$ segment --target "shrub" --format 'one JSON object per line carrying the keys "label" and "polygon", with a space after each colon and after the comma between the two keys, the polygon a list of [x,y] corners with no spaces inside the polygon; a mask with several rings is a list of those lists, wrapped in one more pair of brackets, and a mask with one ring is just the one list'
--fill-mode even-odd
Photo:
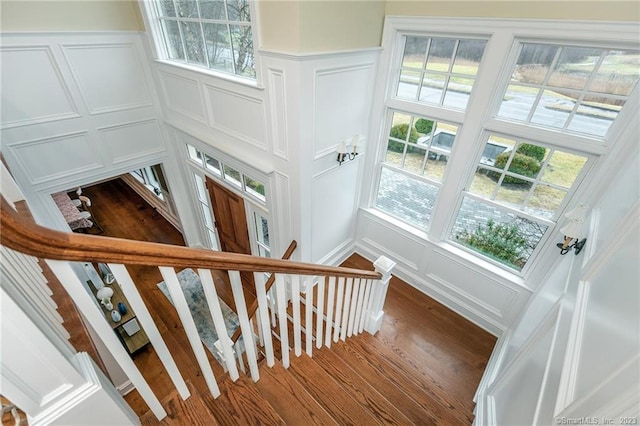
{"label": "shrub", "polygon": [[[527,177],[536,177],[541,168],[540,162],[536,159],[516,152],[509,168],[509,171]],[[494,167],[501,169],[504,169],[511,153],[510,150],[501,154],[496,157]],[[514,177],[507,175],[504,176],[503,183],[523,185],[531,183],[530,182]],[[498,180],[501,174],[497,172],[489,172],[487,175],[495,180]]]}
{"label": "shrub", "polygon": [[534,158],[541,163],[544,159],[546,151],[546,148],[539,146],[531,144],[527,144],[523,143],[524,144],[520,144],[516,152],[523,155]]}
{"label": "shrub", "polygon": [[421,118],[415,121],[415,128],[419,133],[426,134],[430,133],[433,127],[434,122],[423,118]]}
{"label": "shrub", "polygon": [[[394,138],[406,141],[409,125],[406,123],[402,123],[393,126],[390,132],[390,136]],[[389,140],[388,148],[390,151],[402,153],[404,149],[404,144],[393,140]],[[409,135],[409,142],[416,143],[419,136],[418,133],[413,126]],[[409,148],[407,152],[411,152],[411,148]]]}
{"label": "shrub", "polygon": [[456,235],[456,239],[470,247],[493,258],[520,269],[524,266],[526,260],[523,254],[528,247],[528,240],[520,234],[517,226],[497,223],[490,219],[485,226],[479,224],[473,234],[465,230],[460,232]]}

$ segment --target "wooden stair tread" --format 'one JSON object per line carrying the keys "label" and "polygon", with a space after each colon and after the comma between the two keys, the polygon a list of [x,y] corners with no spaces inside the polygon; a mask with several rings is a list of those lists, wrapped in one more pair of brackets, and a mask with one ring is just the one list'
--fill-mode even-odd
{"label": "wooden stair tread", "polygon": [[279,425],[285,424],[275,409],[264,399],[251,379],[241,375],[239,379],[233,383],[229,377],[220,383],[220,387],[221,395],[215,399],[209,394],[203,396],[203,401],[210,411],[220,424]]}
{"label": "wooden stair tread", "polygon": [[365,380],[329,348],[323,348],[320,350],[314,350],[313,354],[313,358],[324,370],[328,376],[333,378],[342,388],[347,390],[354,399],[373,416],[385,424],[392,425],[405,425],[411,422],[403,413],[380,393],[376,387]]}
{"label": "wooden stair tread", "polygon": [[162,405],[165,409],[168,415],[162,421],[158,421],[155,415],[150,411],[140,417],[141,425],[146,426],[158,425],[169,426],[181,426],[187,424],[192,425],[215,426],[220,424],[205,405],[201,396],[190,382],[186,381],[188,388],[192,395],[186,400],[183,401],[176,389],[162,401]]}
{"label": "wooden stair tread", "polygon": [[370,423],[372,417],[370,412],[362,407],[357,401],[353,399],[349,391],[340,386],[340,384],[333,380],[317,362],[303,353],[301,356],[291,360],[291,365],[288,370],[305,388],[312,396],[338,424],[365,424]]}
{"label": "wooden stair tread", "polygon": [[332,418],[294,377],[278,362],[271,368],[265,365],[260,370],[260,380],[255,384],[261,394],[278,412],[286,424],[291,425],[305,425],[310,424],[321,425],[338,424]]}

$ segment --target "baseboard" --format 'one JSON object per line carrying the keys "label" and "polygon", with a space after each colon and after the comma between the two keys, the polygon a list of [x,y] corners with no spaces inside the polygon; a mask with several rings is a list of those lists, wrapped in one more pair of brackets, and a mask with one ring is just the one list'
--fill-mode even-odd
{"label": "baseboard", "polygon": [[135,387],[131,381],[129,380],[128,380],[122,384],[121,385],[116,387],[118,391],[122,396],[126,395],[135,389]]}
{"label": "baseboard", "polygon": [[[493,335],[499,337],[504,331],[504,326],[501,324],[474,309],[462,300],[454,298],[438,289],[436,285],[425,279],[417,276],[408,268],[404,267],[403,262],[393,259],[398,263],[391,273],[426,295],[430,297]],[[363,245],[356,243],[354,249],[355,252],[372,261],[384,253],[377,253]]]}
{"label": "baseboard", "polygon": [[354,238],[349,238],[333,250],[316,262],[316,263],[324,265],[334,266],[338,266],[348,258],[355,250],[356,245]]}

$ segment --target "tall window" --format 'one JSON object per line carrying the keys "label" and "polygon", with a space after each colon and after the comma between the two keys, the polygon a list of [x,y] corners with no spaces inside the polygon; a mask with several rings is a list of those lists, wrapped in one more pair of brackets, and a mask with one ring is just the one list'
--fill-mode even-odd
{"label": "tall window", "polygon": [[166,50],[167,59],[174,61],[186,63],[240,76],[255,79],[255,70],[250,8],[248,0],[156,0],[155,11]]}
{"label": "tall window", "polygon": [[[377,186],[374,208],[428,235],[433,241],[446,241],[505,269],[524,275],[543,244],[554,244],[561,238],[551,238],[563,213],[576,201],[572,197],[598,157],[614,142],[607,139],[613,124],[630,98],[636,94],[640,71],[640,50],[629,33],[618,43],[597,41],[597,32],[584,29],[575,42],[568,42],[575,34],[571,31],[542,41],[538,27],[534,43],[522,37],[523,28],[502,29],[486,39],[445,34],[452,31],[450,21],[420,26],[437,28],[437,34],[418,34],[416,25],[406,32],[391,20],[396,29],[391,44],[388,97],[385,106],[384,152],[380,150]],[[471,23],[460,25],[460,31],[483,32],[481,25]],[[490,63],[484,57],[489,43],[494,45]],[[473,97],[479,90],[483,96]]]}

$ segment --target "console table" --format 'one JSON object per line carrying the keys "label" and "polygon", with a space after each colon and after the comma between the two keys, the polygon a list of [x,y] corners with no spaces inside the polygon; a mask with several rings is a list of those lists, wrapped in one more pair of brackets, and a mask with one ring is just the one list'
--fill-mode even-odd
{"label": "console table", "polygon": [[[132,355],[146,346],[150,342],[145,332],[141,327],[132,308],[122,292],[116,281],[110,286],[114,293],[111,299],[113,305],[113,309],[117,310],[117,306],[119,302],[124,303],[127,309],[126,315],[125,313],[119,322],[114,322],[111,317],[111,311],[109,311],[102,306],[108,321],[130,355]],[[131,330],[139,327],[139,330],[130,335],[127,329]]]}

